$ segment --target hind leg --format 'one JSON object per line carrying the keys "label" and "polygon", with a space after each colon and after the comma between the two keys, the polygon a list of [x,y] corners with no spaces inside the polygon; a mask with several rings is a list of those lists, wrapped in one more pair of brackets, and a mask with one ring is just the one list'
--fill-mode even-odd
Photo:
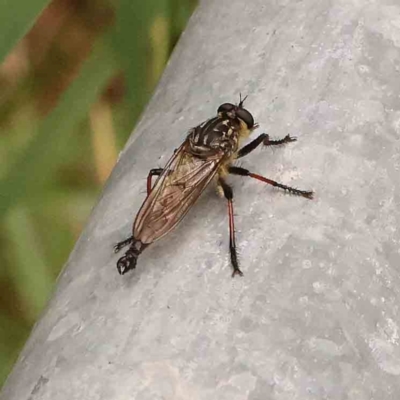
{"label": "hind leg", "polygon": [[230,166],[228,170],[230,174],[238,175],[243,176],[247,176],[258,180],[273,186],[278,187],[285,190],[289,193],[295,195],[301,196],[312,200],[314,192],[310,191],[301,190],[299,189],[290,187],[277,182],[257,174],[253,173],[246,169],[241,167]]}
{"label": "hind leg", "polygon": [[229,228],[230,241],[229,242],[229,250],[230,250],[232,269],[233,267],[232,278],[236,275],[243,276],[243,274],[239,266],[236,247],[235,232],[234,224],[233,201],[233,192],[231,187],[226,183],[224,179],[220,177],[218,181],[218,184],[222,190],[225,197],[228,203]]}
{"label": "hind leg", "polygon": [[124,247],[125,247],[129,245],[133,242],[134,238],[135,237],[131,236],[125,240],[122,241],[117,243],[114,247],[114,252],[117,253]]}

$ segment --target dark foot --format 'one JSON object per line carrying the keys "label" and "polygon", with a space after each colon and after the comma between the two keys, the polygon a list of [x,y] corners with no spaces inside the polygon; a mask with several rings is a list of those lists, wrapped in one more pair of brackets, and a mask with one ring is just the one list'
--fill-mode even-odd
{"label": "dark foot", "polygon": [[269,135],[267,135],[263,142],[264,145],[267,146],[276,145],[280,145],[288,143],[297,141],[297,138],[295,137],[291,137],[288,133],[283,139],[275,140],[271,140],[269,139]]}
{"label": "dark foot", "polygon": [[309,199],[313,199],[314,192],[312,191],[303,191],[302,194],[302,196]]}
{"label": "dark foot", "polygon": [[243,276],[243,272],[239,269],[234,269],[234,271],[232,273],[232,278],[236,276],[236,275]]}

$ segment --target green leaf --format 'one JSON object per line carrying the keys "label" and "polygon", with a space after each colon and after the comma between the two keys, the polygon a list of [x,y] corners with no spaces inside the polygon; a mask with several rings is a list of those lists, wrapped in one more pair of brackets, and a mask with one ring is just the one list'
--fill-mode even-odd
{"label": "green leaf", "polygon": [[87,114],[89,109],[117,68],[111,52],[105,47],[100,44],[94,48],[89,58],[82,67],[79,75],[66,91],[53,111],[37,125],[37,133],[0,183],[0,217],[2,217],[11,206],[21,200],[24,196],[28,196],[42,188],[51,177],[62,160],[67,148],[73,129]]}
{"label": "green leaf", "polygon": [[47,0],[0,0],[0,64],[17,43],[28,31],[33,25],[42,11],[51,2]]}
{"label": "green leaf", "polygon": [[35,321],[46,302],[52,290],[53,284],[48,266],[43,255],[41,244],[34,226],[33,221],[26,207],[19,206],[14,208],[7,216],[4,228],[7,234],[8,241],[14,256],[14,263],[9,272],[15,287],[19,293],[21,301],[21,305],[23,313],[31,323]]}
{"label": "green leaf", "polygon": [[1,388],[14,363],[18,356],[20,349],[25,341],[30,329],[25,324],[2,313],[0,313],[0,388]]}
{"label": "green leaf", "polygon": [[[119,0],[116,12],[116,23],[111,33],[113,47],[124,68],[127,86],[127,99],[131,112],[132,120],[136,120],[147,102],[159,76],[160,62],[164,65],[167,60],[167,53],[169,49],[169,30],[165,31],[165,26],[169,26],[170,5],[168,0],[150,0],[145,2],[137,0]],[[165,42],[164,47],[160,42],[157,36],[161,36],[161,40]]]}

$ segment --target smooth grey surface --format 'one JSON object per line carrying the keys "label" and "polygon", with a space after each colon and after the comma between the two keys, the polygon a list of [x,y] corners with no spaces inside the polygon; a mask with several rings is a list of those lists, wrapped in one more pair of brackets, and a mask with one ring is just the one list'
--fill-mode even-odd
{"label": "smooth grey surface", "polygon": [[[1,395],[1,400],[131,400],[176,399],[181,400],[400,399],[399,263],[400,77],[400,5],[397,0],[211,1],[204,1],[190,23],[139,126],[126,147],[101,198],[58,283],[54,298],[36,327]],[[298,136],[299,141],[279,149],[258,150],[243,160],[242,165],[278,181],[317,192],[315,201],[289,196],[255,181],[234,177],[236,223],[244,278],[231,279],[228,251],[228,225],[225,202],[209,189],[177,230],[144,252],[135,271],[121,278],[117,273],[111,245],[129,235],[131,223],[145,196],[145,178],[149,169],[164,165],[189,128],[214,115],[221,102],[238,102],[239,92],[249,95],[246,105],[261,126],[252,136],[265,131],[278,139],[288,133]]]}

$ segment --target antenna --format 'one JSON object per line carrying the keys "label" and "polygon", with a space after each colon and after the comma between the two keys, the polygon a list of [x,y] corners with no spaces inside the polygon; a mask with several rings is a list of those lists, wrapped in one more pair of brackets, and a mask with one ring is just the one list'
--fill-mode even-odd
{"label": "antenna", "polygon": [[241,94],[240,92],[239,96],[240,94],[240,101],[238,107],[241,108],[242,108],[244,101],[247,99],[248,95],[246,95],[242,100]]}

